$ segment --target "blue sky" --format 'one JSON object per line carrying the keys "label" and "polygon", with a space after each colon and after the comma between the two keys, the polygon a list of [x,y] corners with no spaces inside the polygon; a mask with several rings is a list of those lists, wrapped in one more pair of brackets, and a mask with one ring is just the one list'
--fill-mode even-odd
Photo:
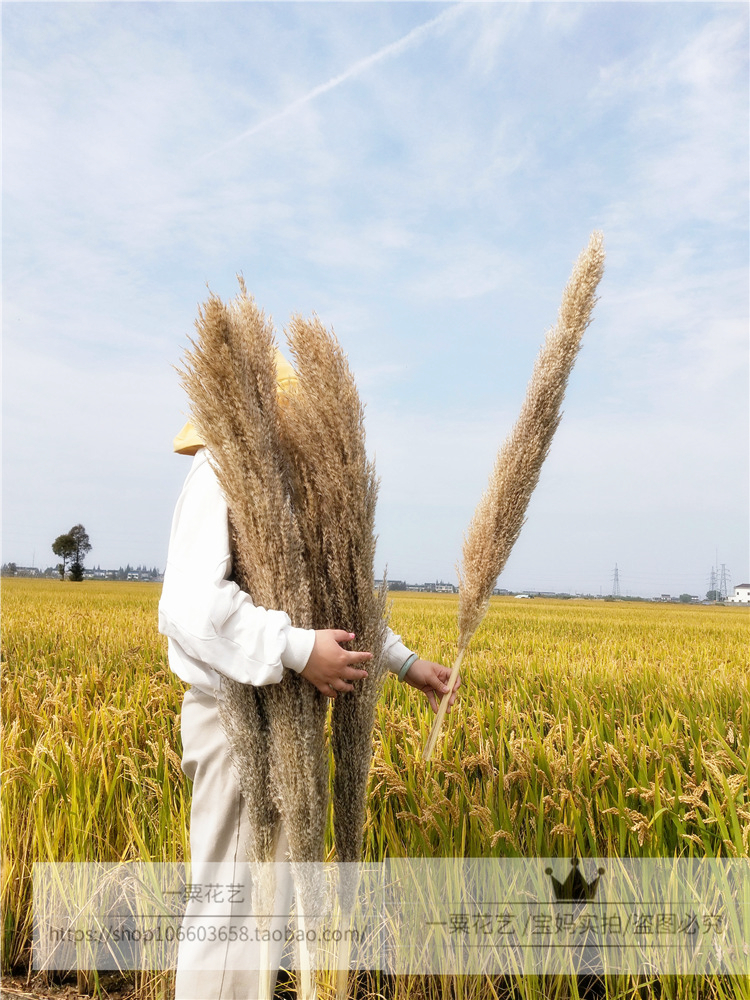
{"label": "blue sky", "polygon": [[367,407],[367,439],[380,471],[379,558],[393,578],[453,580],[463,534],[505,435],[516,417],[536,354],[555,315],[570,268],[594,228],[603,230],[608,257],[599,300],[566,396],[565,412],[522,533],[499,584],[511,588],[609,592],[616,562],[623,594],[705,593],[716,554],[736,583],[748,582],[748,11],[745,3],[48,3],[3,4],[3,191],[4,447],[3,560],[52,566],[51,541],[77,521],[87,526],[94,547],[87,563],[164,565],[171,512],[190,460],[171,455],[171,441],[188,409],[175,372],[207,286],[223,297],[235,295],[237,271],[280,331],[292,313],[318,312],[346,349]]}

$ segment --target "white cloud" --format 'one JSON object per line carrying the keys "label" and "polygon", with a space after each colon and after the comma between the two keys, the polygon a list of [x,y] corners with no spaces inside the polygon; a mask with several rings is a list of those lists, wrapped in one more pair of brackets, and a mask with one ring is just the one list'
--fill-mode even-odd
{"label": "white cloud", "polygon": [[423,273],[411,283],[410,291],[424,300],[448,298],[458,300],[471,299],[503,287],[511,286],[519,279],[520,269],[518,260],[508,253],[489,245],[459,243],[441,247],[435,246],[429,248],[424,255],[426,259]]}
{"label": "white cloud", "polygon": [[627,114],[627,139],[631,173],[627,183],[630,193],[629,227],[635,232],[639,219],[668,230],[698,220],[744,230],[745,214],[737,198],[739,190],[746,194],[748,126],[747,61],[747,24],[733,11],[718,10],[715,16],[696,33],[685,38],[678,30],[676,39],[657,38],[639,59],[627,58],[601,69],[601,86],[593,96],[596,103],[610,111],[617,106]]}
{"label": "white cloud", "polygon": [[470,22],[458,27],[456,41],[456,45],[468,51],[468,65],[470,70],[485,79],[490,79],[507,59],[508,48],[516,42],[521,27],[528,19],[528,11],[525,3],[503,4],[488,3],[472,5],[473,18]]}
{"label": "white cloud", "polygon": [[359,60],[341,72],[303,94],[281,109],[200,157],[197,163],[221,153],[294,115],[300,110],[321,96],[364,73],[385,60],[401,54],[413,46],[418,45],[430,32],[444,30],[462,11],[462,4],[458,3],[453,5],[436,16],[413,29],[401,38],[382,47],[375,52]]}

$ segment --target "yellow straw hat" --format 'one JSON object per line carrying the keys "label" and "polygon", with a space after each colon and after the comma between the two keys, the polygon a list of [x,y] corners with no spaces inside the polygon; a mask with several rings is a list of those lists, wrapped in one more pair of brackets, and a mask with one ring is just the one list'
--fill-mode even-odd
{"label": "yellow straw hat", "polygon": [[[174,453],[192,456],[205,445],[198,432],[189,420],[173,440],[173,449]],[[277,377],[277,391],[282,394],[297,381],[297,375],[294,369],[277,348],[275,358]]]}

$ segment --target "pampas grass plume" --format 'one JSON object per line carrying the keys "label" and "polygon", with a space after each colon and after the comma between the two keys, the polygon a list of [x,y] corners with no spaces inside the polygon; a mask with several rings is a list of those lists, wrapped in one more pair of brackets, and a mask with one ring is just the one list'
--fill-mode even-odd
{"label": "pampas grass plume", "polygon": [[373,463],[367,458],[364,428],[364,411],[345,355],[336,339],[315,316],[310,321],[296,315],[286,331],[299,379],[282,412],[281,422],[290,466],[293,504],[299,525],[310,578],[314,628],[341,628],[356,634],[355,647],[374,654],[366,666],[368,678],[355,682],[353,691],[340,693],[333,703],[332,722],[334,831],[339,862],[360,861],[376,705],[387,669],[382,653],[386,633],[384,585],[376,594],[373,587],[375,547],[374,520],[378,486]]}
{"label": "pampas grass plume", "polygon": [[[448,686],[452,690],[463,655],[486,613],[492,591],[524,524],[526,510],[562,415],[561,407],[569,376],[579,350],[583,334],[590,323],[598,285],[603,273],[605,256],[602,233],[592,233],[587,247],[579,256],[564,292],[556,324],[549,332],[537,360],[517,422],[500,450],[486,490],[477,507],[464,539],[462,565],[458,568],[459,586],[459,634],[458,657]],[[423,757],[428,760],[434,749],[451,693],[443,697]]]}

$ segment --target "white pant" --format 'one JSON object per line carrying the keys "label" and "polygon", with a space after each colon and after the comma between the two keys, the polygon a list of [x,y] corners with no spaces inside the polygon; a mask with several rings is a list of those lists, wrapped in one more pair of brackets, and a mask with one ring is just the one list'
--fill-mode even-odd
{"label": "white pant", "polygon": [[[195,937],[192,941],[183,936],[178,953],[175,1000],[258,1000],[258,947],[254,919],[250,912],[250,879],[246,860],[249,823],[245,804],[229,754],[228,744],[220,723],[216,698],[192,687],[184,695],[181,723],[183,749],[182,770],[193,782],[190,830],[191,862],[190,878],[191,890],[182,931]],[[270,957],[273,968],[278,966],[283,948],[283,940],[294,891],[287,865],[279,866],[271,933],[278,942],[271,945]],[[276,851],[276,861],[287,860],[288,842],[282,829]],[[216,863],[222,863],[220,880],[216,881]],[[230,941],[229,927],[237,940]]]}

